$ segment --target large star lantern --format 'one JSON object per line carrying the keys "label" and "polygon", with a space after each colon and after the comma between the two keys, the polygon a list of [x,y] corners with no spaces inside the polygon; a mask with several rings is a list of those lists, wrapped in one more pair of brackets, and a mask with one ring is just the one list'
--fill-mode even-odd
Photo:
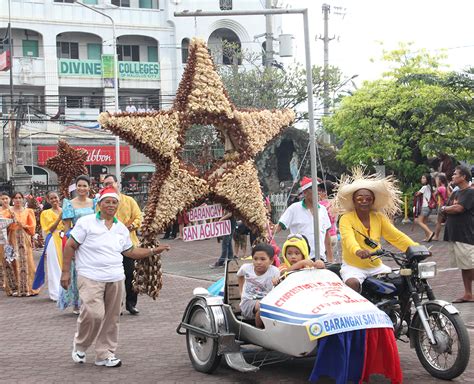
{"label": "large star lantern", "polygon": [[[254,160],[255,156],[262,151],[269,142],[294,120],[293,110],[239,110],[232,103],[216,70],[205,43],[201,40],[193,39],[186,68],[179,86],[173,106],[170,110],[151,113],[124,113],[116,114],[102,113],[98,119],[102,126],[128,142],[156,163],[156,171],[152,179],[142,230],[142,245],[153,246],[158,243],[158,235],[180,212],[199,200],[207,197],[220,202],[227,208],[240,216],[249,227],[266,237],[267,233],[266,213]],[[191,165],[185,163],[181,156],[186,130],[193,125],[213,125],[220,133],[225,145],[225,157],[214,164],[211,170],[203,174]],[[139,262],[136,271],[137,288],[155,298],[161,287],[161,266],[159,255]]]}
{"label": "large star lantern", "polygon": [[48,159],[46,163],[47,167],[54,171],[58,175],[60,194],[64,197],[69,198],[69,187],[74,181],[77,176],[89,173],[85,165],[88,155],[87,151],[84,149],[79,149],[77,150],[73,148],[63,139],[58,139],[58,146],[57,155]]}

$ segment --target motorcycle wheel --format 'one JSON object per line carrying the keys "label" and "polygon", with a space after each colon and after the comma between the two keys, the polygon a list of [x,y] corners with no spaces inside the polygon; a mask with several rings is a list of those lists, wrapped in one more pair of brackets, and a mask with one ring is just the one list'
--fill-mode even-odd
{"label": "motorcycle wheel", "polygon": [[467,330],[459,314],[450,314],[447,310],[436,304],[427,304],[428,322],[437,342],[436,346],[431,344],[419,317],[417,317],[412,326],[412,331],[414,334],[415,347],[417,355],[422,365],[432,376],[440,379],[449,380],[456,378],[463,373],[466,368],[469,361],[470,351],[470,343]]}
{"label": "motorcycle wheel", "polygon": [[[218,343],[217,339],[207,337],[195,334],[191,331],[187,330],[186,335],[186,341],[188,354],[193,366],[197,371],[205,373],[212,373],[218,366],[221,360],[222,355],[218,355]],[[205,330],[209,332],[214,332],[213,327],[213,322],[214,320],[211,311],[206,310],[207,306],[204,304],[197,303],[191,311],[189,319],[189,324]]]}

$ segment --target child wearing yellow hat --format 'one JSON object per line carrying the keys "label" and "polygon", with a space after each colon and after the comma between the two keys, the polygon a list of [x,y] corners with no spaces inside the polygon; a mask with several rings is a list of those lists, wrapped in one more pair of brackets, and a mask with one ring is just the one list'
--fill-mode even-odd
{"label": "child wearing yellow hat", "polygon": [[307,240],[304,235],[296,234],[290,234],[282,249],[283,263],[279,268],[282,275],[286,272],[307,268],[325,269],[325,263],[321,260],[312,261],[309,256],[310,252],[310,248]]}

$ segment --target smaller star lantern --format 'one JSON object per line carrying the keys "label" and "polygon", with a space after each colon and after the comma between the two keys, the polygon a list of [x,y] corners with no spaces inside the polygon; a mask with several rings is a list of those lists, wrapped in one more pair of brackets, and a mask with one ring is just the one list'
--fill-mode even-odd
{"label": "smaller star lantern", "polygon": [[[267,218],[254,159],[277,134],[294,121],[294,112],[290,110],[239,110],[232,103],[216,70],[205,43],[201,40],[193,39],[186,68],[179,86],[173,106],[170,110],[151,113],[124,113],[116,114],[102,113],[99,118],[102,127],[121,137],[155,162],[156,171],[152,179],[142,230],[142,246],[155,246],[158,242],[158,235],[181,211],[207,196],[242,217],[247,226],[265,238],[267,234]],[[223,159],[214,163],[211,169],[202,175],[196,167],[185,162],[182,155],[186,131],[193,125],[212,125],[219,131],[224,142],[225,154]],[[160,259],[158,255],[137,262],[135,274],[136,286],[140,292],[145,292],[153,298],[157,297],[162,284]]]}
{"label": "smaller star lantern", "polygon": [[83,175],[88,173],[87,168],[85,165],[88,155],[87,151],[84,149],[79,149],[77,150],[73,148],[63,139],[58,139],[58,146],[57,155],[48,159],[46,163],[47,167],[54,171],[58,175],[59,181],[59,191],[62,197],[69,198],[70,196],[69,191],[69,187],[79,175]]}

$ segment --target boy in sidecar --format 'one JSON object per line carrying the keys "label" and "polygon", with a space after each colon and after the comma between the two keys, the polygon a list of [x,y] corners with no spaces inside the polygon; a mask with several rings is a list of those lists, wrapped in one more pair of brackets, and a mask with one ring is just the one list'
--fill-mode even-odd
{"label": "boy in sidecar", "polygon": [[326,264],[321,260],[312,261],[309,256],[310,252],[310,247],[307,240],[304,235],[298,234],[290,234],[283,246],[282,252],[283,262],[279,268],[282,275],[283,275],[287,272],[308,268],[324,269]]}
{"label": "boy in sidecar", "polygon": [[260,317],[260,301],[273,287],[273,280],[279,277],[280,273],[278,268],[272,265],[273,262],[274,250],[272,246],[264,243],[256,244],[252,249],[252,254],[253,264],[243,264],[237,273],[239,288],[241,296],[240,308],[244,319],[255,319],[256,327],[263,328],[263,323]]}

